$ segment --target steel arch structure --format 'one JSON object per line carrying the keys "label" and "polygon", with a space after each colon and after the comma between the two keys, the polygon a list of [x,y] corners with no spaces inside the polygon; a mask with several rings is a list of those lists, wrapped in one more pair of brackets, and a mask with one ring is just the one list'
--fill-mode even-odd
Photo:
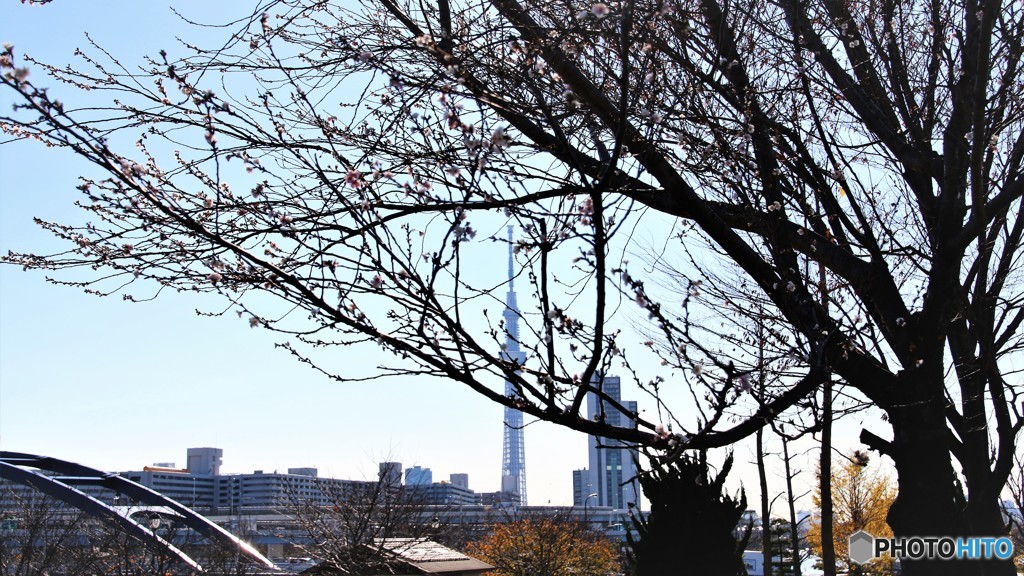
{"label": "steel arch structure", "polygon": [[[0,478],[33,488],[93,516],[111,521],[139,540],[159,547],[198,572],[202,572],[202,567],[181,550],[126,514],[81,491],[75,487],[95,486],[105,488],[149,506],[162,507],[187,526],[208,539],[232,548],[265,568],[277,571],[278,567],[249,544],[189,508],[146,487],[115,474],[94,469],[75,463],[50,457],[16,452],[0,451]],[[52,472],[60,476],[49,476],[39,471]]]}

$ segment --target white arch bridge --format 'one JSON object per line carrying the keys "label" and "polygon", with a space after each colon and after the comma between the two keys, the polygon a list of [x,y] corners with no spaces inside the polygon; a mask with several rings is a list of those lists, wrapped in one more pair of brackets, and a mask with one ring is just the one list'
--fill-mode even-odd
{"label": "white arch bridge", "polygon": [[[147,520],[154,516],[172,517],[213,542],[234,549],[267,570],[278,571],[277,566],[250,545],[191,509],[146,487],[115,474],[94,469],[78,464],[50,457],[16,452],[0,451],[0,478],[35,489],[95,517],[113,522],[128,534],[145,543],[161,548],[197,572],[202,572],[202,567],[185,553],[138,521],[140,516]],[[139,503],[142,507],[110,506],[78,488],[97,487],[108,489]]]}

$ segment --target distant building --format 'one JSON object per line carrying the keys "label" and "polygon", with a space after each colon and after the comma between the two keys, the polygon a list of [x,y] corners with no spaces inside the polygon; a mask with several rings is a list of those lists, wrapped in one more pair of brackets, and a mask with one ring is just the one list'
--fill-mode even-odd
{"label": "distant building", "polygon": [[215,476],[219,475],[222,462],[223,450],[219,448],[203,447],[187,449],[187,468],[192,474],[199,475]]}
{"label": "distant building", "polygon": [[485,506],[502,507],[517,506],[521,505],[519,494],[515,492],[502,491],[494,492],[481,493],[481,504]]}
{"label": "distant building", "polygon": [[329,505],[355,490],[366,490],[373,482],[318,478],[318,470],[312,467],[290,468],[287,474],[268,473],[258,470],[252,473],[232,474],[220,474],[223,451],[217,448],[190,448],[187,452],[189,469],[149,466],[140,471],[120,472],[121,476],[154,490],[191,508],[208,513],[239,513],[245,510],[273,510],[303,503],[312,503],[316,505]]}
{"label": "distant building", "polygon": [[802,510],[798,510],[796,514],[798,534],[799,538],[806,538],[815,518],[816,513],[814,511]]}
{"label": "distant building", "polygon": [[450,475],[450,483],[461,488],[469,489],[469,485],[468,474],[464,473],[454,473]]}
{"label": "distant building", "polygon": [[[583,493],[583,499],[590,493],[597,493],[595,505],[609,507],[615,509],[626,509],[631,504],[639,506],[636,460],[639,454],[636,448],[632,448],[617,440],[600,439],[594,436],[589,436],[589,476],[592,492]],[[613,426],[624,427],[636,427],[636,422],[634,416],[637,411],[637,403],[633,401],[621,401],[621,381],[619,377],[596,374],[593,382],[609,398],[624,407],[629,414],[625,414],[593,392],[587,394],[588,417],[592,420],[599,420]]]}
{"label": "distant building", "polygon": [[202,475],[194,474],[187,470],[179,470],[169,467],[154,467],[146,466],[141,471],[123,472],[120,475],[160,493],[184,505],[197,510],[212,510],[216,499],[216,477],[211,475]]}
{"label": "distant building", "polygon": [[743,560],[748,576],[763,576],[764,572],[763,561],[764,561],[762,552],[754,550],[745,550],[743,556]]}
{"label": "distant building", "polygon": [[430,468],[423,468],[419,466],[415,466],[405,470],[405,485],[429,485],[433,483],[432,476],[432,472]]}
{"label": "distant building", "polygon": [[284,474],[275,472],[266,473],[260,469],[250,474],[230,474],[216,477],[216,499],[214,504],[218,511],[267,510],[286,508],[297,505],[308,504],[319,506],[327,506],[346,498],[355,491],[368,489],[373,483],[369,482],[328,478],[320,478],[306,474]]}
{"label": "distant building", "polygon": [[1017,525],[1024,523],[1024,514],[1022,514],[1022,510],[1018,507],[1015,501],[1008,499],[1001,500],[1001,505],[1004,521]]}
{"label": "distant building", "polygon": [[417,502],[426,505],[451,506],[469,506],[481,504],[482,497],[471,490],[449,483],[442,482],[426,485],[417,485],[409,486],[417,497]]}
{"label": "distant building", "polygon": [[759,530],[762,524],[761,520],[757,512],[751,509],[746,509],[743,513],[738,524],[739,528],[744,528],[749,525]]}
{"label": "distant building", "polygon": [[391,487],[398,487],[402,485],[402,464],[399,462],[383,462],[379,464],[379,471],[378,480]]}
{"label": "distant building", "polygon": [[588,469],[583,469],[573,470],[573,506],[585,506],[589,495],[594,494],[593,489],[590,477],[590,473]]}

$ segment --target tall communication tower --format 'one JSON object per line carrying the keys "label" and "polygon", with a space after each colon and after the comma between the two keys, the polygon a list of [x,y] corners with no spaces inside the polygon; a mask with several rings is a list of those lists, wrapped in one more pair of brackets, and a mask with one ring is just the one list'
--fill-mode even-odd
{"label": "tall communication tower", "polygon": [[[504,426],[501,492],[518,493],[520,505],[527,505],[526,470],[522,412],[513,408],[506,407],[504,411]],[[520,314],[517,304],[514,287],[513,226],[508,226],[509,249],[508,256],[508,291],[506,299],[506,307],[503,313],[507,335],[505,349],[502,355],[508,360],[513,360],[521,364],[525,361],[526,354],[520,349],[519,320]],[[518,395],[511,381],[506,380],[505,393],[507,397],[514,397]]]}

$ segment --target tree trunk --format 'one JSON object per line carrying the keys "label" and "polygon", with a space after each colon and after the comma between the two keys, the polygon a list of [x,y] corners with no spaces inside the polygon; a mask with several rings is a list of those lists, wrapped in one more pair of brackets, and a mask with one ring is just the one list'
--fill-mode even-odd
{"label": "tree trunk", "polygon": [[[822,389],[822,415],[821,448],[819,463],[819,492],[820,496],[822,561],[824,576],[836,576],[836,561],[833,528],[833,503],[831,483],[832,461],[831,457],[832,443],[832,376],[828,375],[825,380]],[[829,308],[828,288],[826,271],[824,266],[819,266],[819,288],[821,295],[823,308],[827,312]]]}
{"label": "tree trunk", "polygon": [[757,466],[760,488],[761,542],[763,573],[767,576],[772,575],[772,556],[770,528],[770,510],[765,466],[763,433],[763,429],[757,429],[756,436]]}
{"label": "tree trunk", "polygon": [[[927,402],[898,402],[888,411],[894,434],[894,441],[884,449],[894,460],[899,482],[898,494],[886,518],[896,537],[926,536],[958,536],[981,535],[998,537],[1004,535],[1004,530],[992,531],[990,526],[982,533],[968,521],[965,499],[952,465],[949,447],[949,432],[945,420],[944,407],[941,401]],[[1010,561],[966,562],[962,561],[921,560],[901,562],[905,576],[1013,576],[1015,571]]]}
{"label": "tree trunk", "polygon": [[[764,436],[764,428],[759,428],[755,434],[756,444],[758,476],[760,486],[761,542],[763,573],[767,576],[772,576],[772,555],[770,525],[770,508],[765,463]],[[758,324],[758,365],[763,367],[764,345],[763,326]],[[765,370],[758,370],[758,393],[760,398],[764,398],[767,378]]]}
{"label": "tree trunk", "polygon": [[795,497],[793,491],[793,481],[794,474],[791,467],[790,457],[788,449],[788,440],[784,435],[782,439],[783,457],[784,459],[788,509],[790,520],[790,538],[792,553],[791,563],[793,576],[801,576],[800,548],[799,530],[795,507]]}
{"label": "tree trunk", "polygon": [[831,479],[832,461],[831,457],[832,443],[831,437],[832,427],[832,384],[831,376],[826,378],[823,387],[823,419],[821,436],[822,440],[819,464],[819,482],[820,490],[822,563],[824,576],[836,576],[836,561],[833,530],[833,505]]}

